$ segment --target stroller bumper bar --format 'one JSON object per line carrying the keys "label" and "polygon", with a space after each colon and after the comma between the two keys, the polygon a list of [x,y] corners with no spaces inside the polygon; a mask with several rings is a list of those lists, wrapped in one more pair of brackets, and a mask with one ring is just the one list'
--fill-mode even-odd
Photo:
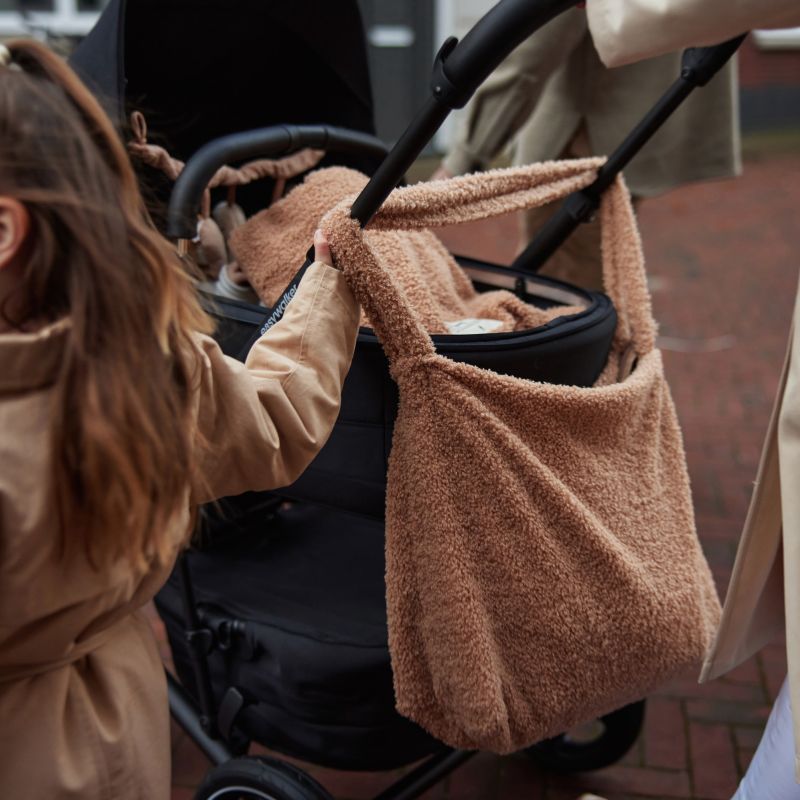
{"label": "stroller bumper bar", "polygon": [[167,221],[167,235],[176,239],[192,239],[196,236],[197,214],[203,193],[216,170],[227,163],[254,158],[283,156],[308,147],[337,152],[371,156],[382,160],[388,149],[378,138],[365,133],[332,126],[285,125],[263,128],[224,136],[208,143],[194,154],[177,180],[169,202]]}

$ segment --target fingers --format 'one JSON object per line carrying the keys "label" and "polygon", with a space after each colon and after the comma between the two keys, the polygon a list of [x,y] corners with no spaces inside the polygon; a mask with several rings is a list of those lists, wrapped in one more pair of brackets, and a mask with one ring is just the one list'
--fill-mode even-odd
{"label": "fingers", "polygon": [[333,266],[333,262],[329,245],[325,235],[320,229],[316,229],[314,236],[314,260],[327,264],[329,266]]}

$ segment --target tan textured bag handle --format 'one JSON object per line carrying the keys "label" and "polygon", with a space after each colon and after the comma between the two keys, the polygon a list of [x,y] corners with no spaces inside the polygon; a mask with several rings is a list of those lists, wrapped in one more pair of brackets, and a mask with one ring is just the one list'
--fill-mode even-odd
{"label": "tan textured bag handle", "polygon": [[[550,203],[590,184],[603,160],[592,158],[549,162],[420,184],[395,190],[370,222],[369,230],[411,230],[441,226],[483,219]],[[343,270],[392,362],[404,357],[433,354],[434,347],[418,316],[388,270],[383,267],[365,240],[358,223],[349,217],[349,203],[345,202],[333,209],[321,222],[329,238],[338,264]],[[615,343],[621,350],[631,344],[640,356],[655,347],[655,327],[645,275],[641,245],[628,193],[619,177],[603,196],[600,213],[604,285],[619,315]]]}

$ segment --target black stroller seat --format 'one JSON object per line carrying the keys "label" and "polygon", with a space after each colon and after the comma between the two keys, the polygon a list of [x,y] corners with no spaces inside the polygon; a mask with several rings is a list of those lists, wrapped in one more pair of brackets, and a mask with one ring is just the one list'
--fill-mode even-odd
{"label": "black stroller seat", "polygon": [[[309,505],[295,505],[269,515],[258,513],[223,545],[192,551],[188,556],[200,617],[214,632],[221,647],[209,656],[212,682],[220,704],[228,687],[241,687],[247,694],[247,705],[236,720],[237,728],[250,738],[267,744],[273,749],[340,769],[388,769],[407,764],[442,746],[395,711],[385,609],[383,524],[350,513],[334,513]],[[176,670],[185,688],[197,695],[188,645],[185,638],[178,573],[174,574],[155,601],[169,633]],[[220,575],[235,576],[235,580],[218,581]]]}

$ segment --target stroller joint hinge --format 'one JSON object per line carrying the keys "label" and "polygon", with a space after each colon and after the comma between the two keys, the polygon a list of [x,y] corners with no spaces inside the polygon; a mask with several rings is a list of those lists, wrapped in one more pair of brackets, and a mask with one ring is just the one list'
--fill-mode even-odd
{"label": "stroller joint hinge", "polygon": [[582,189],[569,195],[564,204],[564,208],[568,215],[574,220],[578,222],[590,222],[593,218],[599,206],[599,198],[598,198]]}
{"label": "stroller joint hinge", "polygon": [[706,85],[734,54],[745,37],[746,33],[711,47],[699,47],[686,49],[682,56],[681,79],[693,87],[701,87]]}
{"label": "stroller joint hinge", "polygon": [[213,632],[207,628],[201,628],[199,629],[187,630],[185,634],[187,642],[194,653],[198,655],[205,655],[209,653],[214,649],[215,643],[215,638]]}
{"label": "stroller joint hinge", "polygon": [[435,58],[431,78],[431,90],[436,101],[452,109],[462,108],[468,101],[473,91],[459,87],[452,83],[444,68],[446,59],[458,43],[458,38],[450,36],[446,39],[440,48]]}

